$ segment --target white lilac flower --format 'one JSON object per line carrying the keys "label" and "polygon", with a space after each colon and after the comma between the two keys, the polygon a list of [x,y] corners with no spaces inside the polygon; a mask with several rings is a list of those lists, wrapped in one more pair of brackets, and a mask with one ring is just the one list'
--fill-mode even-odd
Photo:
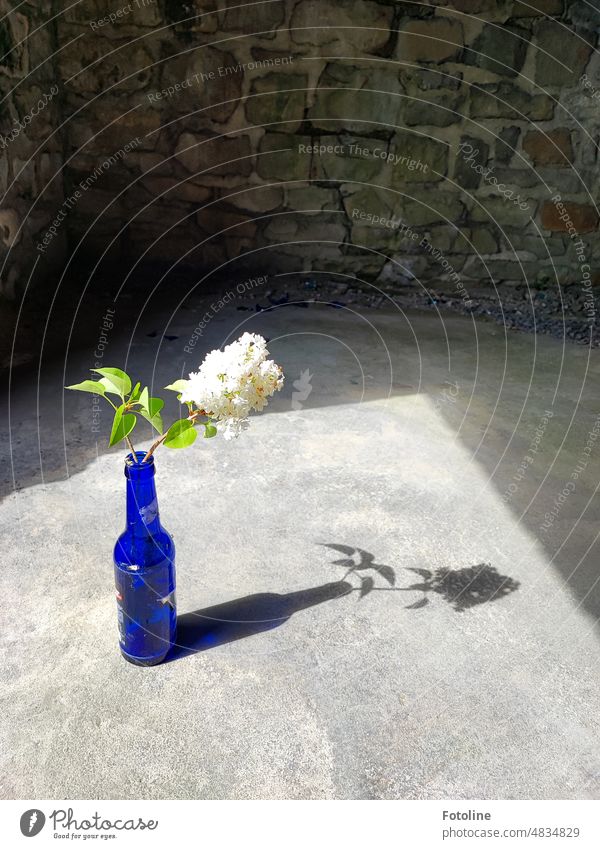
{"label": "white lilac flower", "polygon": [[213,350],[207,355],[198,372],[191,373],[181,396],[182,402],[191,402],[217,424],[219,430],[226,440],[236,438],[248,424],[247,420],[250,412],[262,410],[268,404],[268,398],[282,387],[284,378],[281,368],[271,360],[267,360],[268,352],[265,339],[255,334],[245,333],[235,342],[220,350]]}

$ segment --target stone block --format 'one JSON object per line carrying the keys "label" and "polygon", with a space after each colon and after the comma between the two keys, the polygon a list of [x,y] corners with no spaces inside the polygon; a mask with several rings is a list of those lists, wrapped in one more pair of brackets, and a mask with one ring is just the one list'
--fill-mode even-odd
{"label": "stone block", "polygon": [[554,258],[565,255],[565,245],[562,236],[548,236],[544,238],[540,237],[537,233],[527,233],[520,229],[507,228],[505,233],[504,240],[507,251],[526,251],[539,259],[548,259],[549,255]]}
{"label": "stone block", "polygon": [[479,35],[472,44],[472,48],[465,51],[465,62],[500,75],[512,77],[517,76],[524,64],[529,40],[529,34],[526,30],[519,27],[505,25],[505,26],[486,24]]}
{"label": "stone block", "polygon": [[508,82],[491,83],[472,86],[470,97],[470,113],[472,118],[506,118],[512,120],[522,120],[529,119],[535,121],[549,120],[553,117],[554,105],[552,99],[544,94],[533,95]]}
{"label": "stone block", "polygon": [[[48,21],[56,13],[52,11],[48,17],[42,16],[36,29],[35,35],[27,40],[26,44],[17,44],[17,40],[13,40],[10,48],[12,52],[7,56],[1,64],[8,62],[12,65],[15,59],[18,68],[28,62],[36,81],[46,90],[57,81],[57,73],[53,62],[49,61],[48,57],[52,56],[56,48],[55,35],[52,25],[48,25]],[[19,13],[12,12],[10,17],[15,17]],[[27,82],[31,82],[31,76]],[[64,41],[60,41],[61,46]]]}
{"label": "stone block", "polygon": [[[282,216],[270,222],[265,231],[265,235],[270,239],[281,241],[292,239],[302,242],[314,243],[317,245],[328,242],[338,246],[345,242],[347,234],[345,223],[345,217],[341,211],[333,213],[323,213],[317,217],[313,216],[306,216],[301,210],[289,216]],[[304,245],[296,246],[301,253],[304,249]]]}
{"label": "stone block", "polygon": [[462,87],[463,76],[461,72],[451,71],[446,67],[439,68],[420,67],[401,68],[399,76],[400,81],[407,94],[415,96],[420,96],[422,92],[427,92],[442,89],[448,92],[455,91]]}
{"label": "stone block", "polygon": [[587,33],[571,31],[559,22],[546,20],[539,23],[536,29],[535,43],[537,47],[535,65],[535,81],[544,87],[550,86],[561,87],[570,85],[575,86],[588,63],[593,47],[585,40],[590,37]]}
{"label": "stone block", "polygon": [[530,166],[528,167],[523,163],[519,161],[520,168],[495,168],[491,170],[490,174],[494,176],[500,184],[509,187],[528,188],[532,188],[540,185],[541,180],[538,171]]}
{"label": "stone block", "polygon": [[260,143],[256,170],[260,177],[267,180],[275,180],[288,181],[309,179],[312,161],[312,155],[303,151],[314,143],[311,137],[267,132]]}
{"label": "stone block", "polygon": [[107,9],[107,4],[99,0],[92,0],[84,5],[80,4],[73,4],[67,7],[59,18],[60,26],[64,23],[84,24],[97,36],[104,36],[112,41],[122,38],[130,38],[137,28],[159,27],[164,21],[158,0],[137,0],[137,2],[122,2]]}
{"label": "stone block", "polygon": [[558,16],[562,15],[564,8],[564,0],[514,0],[510,16],[512,18],[523,18],[553,16]]}
{"label": "stone block", "polygon": [[457,238],[457,231],[454,226],[446,225],[440,225],[429,229],[422,236],[434,250],[438,250],[446,254],[451,253],[456,242]]}
{"label": "stone block", "polygon": [[426,190],[419,187],[413,190],[411,186],[410,193],[414,196],[410,198],[404,198],[400,204],[403,219],[407,221],[411,227],[417,227],[434,224],[457,224],[462,220],[465,208],[459,197],[449,192],[442,192],[437,189],[430,188]]}
{"label": "stone block", "polygon": [[242,5],[225,12],[220,29],[226,32],[240,32],[251,35],[253,39],[260,38],[275,38],[276,30],[284,23],[287,6],[283,3],[259,3],[257,4]]}
{"label": "stone block", "polygon": [[390,144],[390,153],[396,158],[391,164],[391,186],[396,189],[404,187],[407,183],[439,181],[447,173],[448,153],[448,146],[444,143],[417,132],[401,131],[394,136]]}
{"label": "stone block", "polygon": [[399,61],[412,63],[416,62],[437,63],[458,59],[462,51],[464,41],[462,24],[454,18],[436,18],[409,21],[399,33],[396,51],[396,57]]}
{"label": "stone block", "polygon": [[523,209],[511,199],[496,195],[478,196],[479,203],[473,203],[469,217],[475,222],[479,222],[489,225],[525,227],[530,224],[536,208],[536,202],[524,199],[527,206]]}
{"label": "stone block", "polygon": [[404,109],[404,122],[408,126],[428,125],[432,126],[445,127],[461,121],[464,115],[464,104],[466,97],[466,92],[442,90],[437,90],[413,99],[407,99]]}
{"label": "stone block", "polygon": [[[54,179],[55,175],[59,174],[63,163],[62,156],[57,153],[42,153],[38,161],[37,166],[39,182],[42,187],[48,187],[52,179]],[[6,175],[0,174],[0,180],[4,179],[4,185],[6,185]],[[57,191],[61,190],[57,186]]]}
{"label": "stone block", "polygon": [[268,222],[264,228],[263,233],[267,240],[281,242],[295,240],[298,232],[298,220],[294,210],[292,213],[278,216]]}
{"label": "stone block", "polygon": [[369,225],[353,224],[351,231],[351,241],[354,246],[379,251],[387,258],[398,249],[410,244],[401,235],[398,230]]}
{"label": "stone block", "polygon": [[14,111],[8,108],[8,97],[2,105],[2,125],[6,133],[10,134],[18,125],[12,123],[12,117],[15,113],[19,115],[21,120],[27,122],[25,131],[21,131],[21,145],[24,140],[23,136],[26,134],[27,139],[32,141],[46,139],[50,136],[57,125],[58,105],[58,88],[50,86],[43,88],[36,84],[31,84],[27,86],[20,86],[14,91],[12,99],[14,106]]}
{"label": "stone block", "polygon": [[570,130],[566,128],[557,128],[549,131],[533,130],[527,132],[523,140],[523,150],[528,154],[534,165],[549,165],[568,166],[573,160],[573,149]]}
{"label": "stone block", "polygon": [[403,92],[398,78],[379,68],[365,69],[331,62],[326,67],[319,80],[313,105],[308,112],[307,118],[315,127],[329,131],[346,130],[364,133],[382,130],[393,130],[401,121],[400,117],[403,104]]}
{"label": "stone block", "polygon": [[[253,61],[248,63],[249,69],[258,72],[262,70],[264,73],[276,71],[280,69],[290,71],[294,71],[294,65],[298,62],[301,57],[301,52],[296,52],[289,49],[285,49],[285,44],[279,49],[274,45],[251,45],[250,52]],[[296,72],[301,73],[307,69],[301,66],[296,66]]]}
{"label": "stone block", "polygon": [[498,250],[498,241],[495,234],[490,229],[483,227],[475,227],[464,232],[469,240],[470,245],[462,240],[457,243],[457,246],[468,245],[469,250],[474,250],[480,255],[488,255],[495,254]]}
{"label": "stone block", "polygon": [[586,193],[588,189],[592,190],[598,176],[596,168],[592,168],[558,169],[554,166],[539,166],[536,170],[540,183],[544,182],[553,189],[568,195],[571,194]]}
{"label": "stone block", "polygon": [[167,200],[172,201],[178,200],[195,203],[203,203],[210,198],[212,193],[210,188],[198,185],[187,180],[181,180],[173,177],[157,176],[153,176],[142,179],[141,183],[153,196],[164,196]]}
{"label": "stone block", "polygon": [[88,25],[90,21],[99,19],[107,14],[102,0],[89,0],[84,6],[77,4],[71,5],[63,11],[60,17],[62,23],[78,23]]}
{"label": "stone block", "polygon": [[154,75],[155,58],[150,51],[140,44],[127,45],[125,49],[116,50],[106,57],[107,50],[105,41],[91,33],[78,39],[76,43],[76,49],[66,50],[60,54],[60,69],[67,89],[78,94],[91,94],[95,95],[99,92],[105,92],[114,87],[114,91],[120,94],[124,92],[139,92],[151,85]]}
{"label": "stone block", "polygon": [[194,221],[194,211],[197,207],[196,203],[192,205],[176,197],[153,197],[149,203],[148,193],[140,184],[124,202],[123,206],[137,222],[150,225],[154,222],[162,227],[163,233],[167,233],[170,227],[174,224],[172,232],[179,228],[189,227]]}
{"label": "stone block", "polygon": [[149,172],[149,176],[172,176],[174,161],[169,159],[158,153],[146,152],[142,152],[137,154],[132,153],[128,160],[135,167],[136,167],[143,173]]}
{"label": "stone block", "polygon": [[384,187],[370,186],[357,186],[351,182],[340,186],[340,194],[342,198],[343,204],[349,216],[353,208],[357,208],[380,215],[392,215],[394,207],[397,202],[395,193]]}
{"label": "stone block", "polygon": [[465,136],[461,136],[461,148],[457,151],[456,155],[454,171],[454,179],[460,186],[466,189],[471,189],[475,188],[480,184],[482,176],[477,170],[481,168],[487,163],[489,155],[489,146],[481,139],[475,137]]}
{"label": "stone block", "polygon": [[334,91],[317,90],[314,105],[310,110],[308,117],[312,125],[316,128],[331,131],[347,130],[364,133],[382,131],[390,131],[400,124],[399,118],[401,106],[400,99],[386,93],[374,93],[370,91],[360,91],[345,89],[339,89]]}
{"label": "stone block", "polygon": [[[306,218],[299,214],[294,214],[288,220],[294,224],[293,228],[283,226],[284,217],[279,217],[277,225],[275,219],[269,223],[261,235],[259,244],[276,246],[267,253],[272,256],[273,252],[294,258],[296,265],[289,270],[300,271],[312,267],[322,270],[324,261],[328,259],[336,265],[341,258],[347,234],[343,213],[334,218],[320,217],[310,217]],[[280,263],[275,273],[281,273]]]}
{"label": "stone block", "polygon": [[569,232],[569,218],[577,234],[593,232],[597,231],[599,220],[598,214],[592,205],[562,201],[564,209],[560,209],[554,202],[549,200],[542,203],[540,215],[541,225],[544,229],[556,232]]}
{"label": "stone block", "polygon": [[338,181],[352,181],[363,182],[373,180],[386,182],[383,175],[388,155],[388,147],[386,142],[350,135],[336,137],[324,136],[319,139],[314,139],[316,144],[322,145],[326,148],[325,152],[315,155],[313,162],[315,166],[314,175],[316,179],[330,179]]}
{"label": "stone block", "polygon": [[301,0],[295,5],[290,22],[291,39],[294,43],[318,46],[328,46],[334,44],[360,51],[360,53],[372,54],[383,48],[388,41],[394,14],[393,8],[368,0],[337,0],[336,4],[324,3],[320,0]]}
{"label": "stone block", "polygon": [[301,211],[305,214],[315,215],[324,210],[332,210],[339,209],[341,205],[341,201],[340,196],[336,190],[309,184],[303,186],[295,186],[287,187],[285,193],[285,200],[286,206],[292,209]]}
{"label": "stone block", "polygon": [[502,129],[499,133],[495,145],[495,161],[507,166],[514,155],[521,130],[519,126],[510,126]]}
{"label": "stone block", "polygon": [[277,129],[284,132],[295,132],[300,126],[303,120],[308,84],[308,77],[304,75],[277,72],[265,75],[254,80],[245,106],[246,114],[248,121],[255,125],[271,125],[274,121],[282,123]]}
{"label": "stone block", "polygon": [[140,141],[130,155],[134,156],[143,150],[152,149],[156,143],[158,134],[152,133],[160,127],[160,115],[153,110],[143,111],[123,112],[123,108],[117,112],[113,112],[110,104],[98,103],[93,115],[89,110],[85,110],[68,122],[69,132],[69,141],[72,148],[83,148],[83,153],[96,156],[114,154],[128,145],[136,143],[136,138]]}
{"label": "stone block", "polygon": [[179,137],[175,153],[175,157],[184,167],[188,172],[198,175],[201,171],[203,176],[210,177],[232,175],[248,175],[252,172],[251,149],[249,136],[238,135],[223,137],[213,137],[206,135],[198,135],[185,132]]}
{"label": "stone block", "polygon": [[[464,205],[456,195],[449,192],[441,192],[436,188],[429,186],[414,186],[408,187],[406,193],[396,193],[377,187],[362,187],[357,190],[351,186],[342,186],[342,195],[344,199],[344,206],[350,219],[358,226],[370,226],[373,215],[385,220],[392,219],[400,221],[412,229],[430,225],[456,224],[462,219],[464,212]],[[367,220],[364,215],[359,217],[361,212],[372,218]],[[393,229],[382,224],[383,229]]]}
{"label": "stone block", "polygon": [[236,208],[252,213],[262,213],[271,211],[283,205],[284,201],[284,192],[282,188],[277,186],[261,185],[247,185],[241,186],[236,189],[224,189],[221,195],[225,203]]}
{"label": "stone block", "polygon": [[195,110],[203,109],[203,116],[214,122],[221,123],[228,121],[239,105],[242,93],[244,76],[247,72],[242,61],[236,57],[234,53],[210,47],[203,47],[190,55],[186,54],[180,62],[165,63],[161,88],[163,89],[186,80],[193,80],[192,84],[187,86],[171,99],[173,105],[178,111],[186,114]]}
{"label": "stone block", "polygon": [[523,260],[519,262],[515,260],[487,259],[484,266],[478,257],[471,256],[466,261],[463,272],[466,277],[477,279],[485,278],[488,288],[493,283],[497,284],[508,280],[532,284],[540,266],[537,262]]}

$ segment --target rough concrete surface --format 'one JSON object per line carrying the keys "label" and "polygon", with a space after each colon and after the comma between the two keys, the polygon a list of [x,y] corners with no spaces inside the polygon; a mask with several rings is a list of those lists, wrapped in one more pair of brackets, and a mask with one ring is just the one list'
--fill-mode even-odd
{"label": "rough concrete surface", "polygon": [[[148,670],[128,665],[118,653],[111,553],[124,521],[123,450],[105,450],[105,438],[91,433],[91,397],[60,392],[61,385],[82,379],[95,347],[69,354],[67,365],[44,365],[37,393],[36,375],[23,376],[12,387],[1,509],[3,614],[1,796],[15,798],[596,798],[600,783],[597,497],[600,446],[596,446],[548,532],[539,527],[576,466],[599,411],[600,353],[458,317],[391,311],[359,313],[316,305],[303,309],[288,306],[255,315],[226,308],[218,312],[191,357],[182,350],[202,313],[180,310],[172,321],[142,318],[138,328],[115,328],[103,364],[123,365],[157,389],[196,366],[205,351],[248,329],[265,334],[288,379],[284,390],[237,443],[199,440],[189,451],[157,454],[157,483],[162,519],[177,545],[178,611],[215,626],[202,649]],[[525,473],[504,500],[547,409],[553,413]],[[472,566],[491,564],[478,584]],[[356,555],[327,545],[363,550]],[[351,558],[354,570],[337,563]]]}

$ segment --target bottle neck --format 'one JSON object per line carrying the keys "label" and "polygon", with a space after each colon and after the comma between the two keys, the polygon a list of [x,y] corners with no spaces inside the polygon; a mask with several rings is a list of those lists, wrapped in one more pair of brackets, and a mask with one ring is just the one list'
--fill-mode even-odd
{"label": "bottle neck", "polygon": [[161,529],[158,503],[154,478],[155,472],[153,459],[148,463],[141,464],[145,452],[136,452],[138,463],[133,465],[130,454],[127,459],[125,467],[126,485],[126,525],[129,532],[136,536],[145,536],[154,534]]}

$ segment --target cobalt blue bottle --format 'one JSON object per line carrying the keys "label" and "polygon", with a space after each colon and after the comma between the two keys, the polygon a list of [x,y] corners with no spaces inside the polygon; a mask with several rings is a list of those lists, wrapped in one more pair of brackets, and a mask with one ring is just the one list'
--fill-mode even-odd
{"label": "cobalt blue bottle", "polygon": [[145,452],[136,452],[137,463],[129,454],[125,461],[126,492],[126,529],[117,540],[114,550],[115,576],[121,653],[128,662],[144,666],[154,665],[163,661],[175,641],[176,621],[175,580],[175,549],[172,536],[161,526],[154,478],[155,474],[154,457],[143,463]]}

